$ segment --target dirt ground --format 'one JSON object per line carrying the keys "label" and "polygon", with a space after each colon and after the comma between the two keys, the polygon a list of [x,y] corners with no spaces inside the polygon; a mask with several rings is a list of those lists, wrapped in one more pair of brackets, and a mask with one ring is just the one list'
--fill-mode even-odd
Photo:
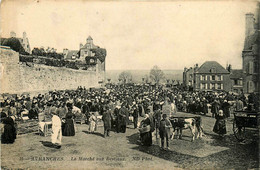
{"label": "dirt ground", "polygon": [[[138,141],[139,134],[137,129],[133,129],[133,125],[128,126],[126,133],[119,133],[111,132],[111,136],[107,138],[103,138],[103,128],[101,124],[95,134],[89,134],[87,125],[76,124],[77,130],[75,137],[63,137],[61,150],[49,147],[51,141],[50,136],[45,137],[40,136],[36,133],[31,133],[22,135],[18,135],[17,139],[14,144],[1,144],[1,168],[4,169],[60,169],[127,169],[173,169],[210,169],[214,168],[221,169],[238,169],[259,168],[258,137],[253,136],[249,138],[244,142],[237,142],[233,134],[232,127],[232,119],[228,120],[227,125],[227,135],[222,139],[212,132],[215,121],[216,120],[208,116],[202,116],[203,124],[205,135],[202,139],[198,139],[191,143],[191,133],[187,130],[183,131],[183,139],[179,140],[175,139],[170,142],[170,150],[161,150],[159,146],[160,141],[153,137],[153,145],[149,147],[141,146]],[[195,116],[188,113],[177,113],[177,116]],[[251,130],[250,133],[255,134]]]}

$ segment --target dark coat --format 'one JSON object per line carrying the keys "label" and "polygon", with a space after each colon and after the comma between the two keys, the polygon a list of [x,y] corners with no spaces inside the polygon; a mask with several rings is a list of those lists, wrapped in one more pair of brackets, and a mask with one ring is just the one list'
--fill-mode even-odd
{"label": "dark coat", "polygon": [[7,117],[3,119],[4,127],[4,131],[1,135],[1,142],[4,144],[9,144],[14,143],[14,142],[16,138],[16,128],[15,128],[13,119],[9,117]]}
{"label": "dark coat", "polygon": [[70,118],[66,118],[65,122],[63,126],[62,133],[63,131],[63,136],[75,136],[75,130],[73,120]]}
{"label": "dark coat", "polygon": [[105,111],[103,114],[102,119],[104,123],[104,129],[110,130],[111,128],[112,114],[110,110],[109,111]]}

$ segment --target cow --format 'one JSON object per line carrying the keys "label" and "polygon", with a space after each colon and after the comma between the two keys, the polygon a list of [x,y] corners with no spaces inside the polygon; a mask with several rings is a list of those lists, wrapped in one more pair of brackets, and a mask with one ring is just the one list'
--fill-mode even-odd
{"label": "cow", "polygon": [[196,134],[195,136],[196,129],[197,127],[198,135],[197,133],[197,138],[200,137],[201,139],[203,131],[201,124],[202,124],[202,122],[201,117],[197,117],[199,116],[195,117],[171,117],[170,120],[172,124],[173,130],[172,136],[171,137],[171,141],[174,137],[176,129],[177,131],[177,140],[178,138],[181,139],[182,137],[182,130],[185,129],[190,129],[190,130],[192,134],[192,141],[194,141]]}

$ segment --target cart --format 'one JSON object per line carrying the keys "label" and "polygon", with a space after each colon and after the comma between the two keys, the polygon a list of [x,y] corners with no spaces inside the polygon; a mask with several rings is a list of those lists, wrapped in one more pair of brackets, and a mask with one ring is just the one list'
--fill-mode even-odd
{"label": "cart", "polygon": [[249,129],[249,128],[258,130],[259,126],[259,115],[260,113],[258,112],[239,111],[238,111],[234,112],[233,130],[235,136],[238,141],[244,141],[246,138],[246,128]]}

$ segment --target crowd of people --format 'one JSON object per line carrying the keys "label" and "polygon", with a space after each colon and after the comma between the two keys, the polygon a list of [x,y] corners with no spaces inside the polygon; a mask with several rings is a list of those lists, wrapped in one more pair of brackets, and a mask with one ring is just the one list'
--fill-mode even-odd
{"label": "crowd of people", "polygon": [[[158,128],[159,134],[162,139],[162,145],[164,145],[163,138],[167,137],[166,144],[168,148],[168,140],[170,124],[167,120],[178,111],[187,112],[197,114],[206,115],[210,109],[213,117],[216,118],[219,125],[214,125],[214,132],[218,133],[222,135],[226,133],[225,129],[225,121],[219,120],[229,118],[234,110],[238,110],[253,109],[257,111],[259,107],[259,96],[253,94],[246,97],[242,94],[238,96],[228,92],[203,92],[183,91],[176,87],[166,88],[164,86],[142,85],[138,84],[114,85],[110,84],[108,88],[104,89],[100,88],[96,89],[91,88],[87,89],[79,87],[75,90],[69,90],[53,91],[35,96],[25,95],[3,95],[1,101],[1,124],[4,130],[1,136],[2,143],[14,143],[16,136],[16,132],[15,121],[23,120],[26,114],[31,119],[38,119],[40,128],[43,133],[44,129],[44,122],[48,121],[52,121],[52,143],[60,149],[62,136],[75,136],[75,120],[78,118],[84,119],[89,126],[89,132],[94,133],[97,129],[97,125],[100,116],[104,123],[104,137],[109,136],[111,129],[118,133],[125,133],[130,122],[132,120],[135,128],[140,128],[140,140],[143,145],[152,145],[152,132]],[[142,121],[138,124],[139,117],[142,117]]]}

